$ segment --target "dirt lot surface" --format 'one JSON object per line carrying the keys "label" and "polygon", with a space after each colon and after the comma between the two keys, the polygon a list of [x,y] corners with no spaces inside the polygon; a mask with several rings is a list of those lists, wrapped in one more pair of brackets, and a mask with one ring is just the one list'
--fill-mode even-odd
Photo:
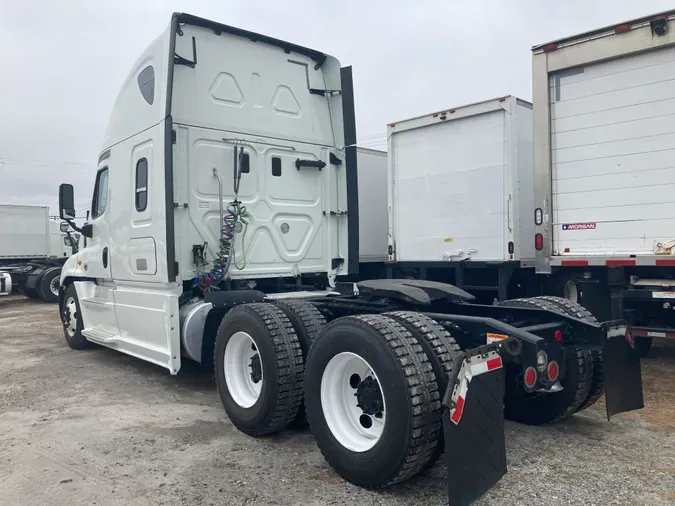
{"label": "dirt lot surface", "polygon": [[[392,490],[377,493],[363,490],[344,482],[325,463],[309,431],[288,431],[276,437],[253,439],[237,431],[226,417],[208,373],[187,365],[176,378],[157,367],[104,348],[80,352],[68,349],[63,338],[56,307],[17,298],[0,300],[0,506],[29,505],[265,505],[445,505],[445,464],[439,463],[428,473]],[[675,504],[675,347],[656,347],[642,365],[647,406],[643,411],[616,416],[609,424],[600,405],[558,424],[535,428],[507,422],[508,474],[478,504],[521,505],[608,505],[612,504],[653,505]]]}

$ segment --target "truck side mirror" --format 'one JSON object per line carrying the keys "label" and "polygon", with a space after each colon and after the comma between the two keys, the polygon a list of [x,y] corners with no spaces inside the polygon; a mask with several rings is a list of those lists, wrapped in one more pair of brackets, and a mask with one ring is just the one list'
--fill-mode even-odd
{"label": "truck side mirror", "polygon": [[69,224],[66,222],[61,222],[60,225],[60,231],[64,233],[68,232],[69,228]]}
{"label": "truck side mirror", "polygon": [[76,217],[74,201],[74,190],[72,185],[63,183],[59,187],[59,204],[60,218],[64,220],[71,220]]}

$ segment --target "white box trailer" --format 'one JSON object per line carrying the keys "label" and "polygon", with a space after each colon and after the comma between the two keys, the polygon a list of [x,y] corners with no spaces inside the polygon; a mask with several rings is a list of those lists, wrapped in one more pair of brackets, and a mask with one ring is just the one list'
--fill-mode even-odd
{"label": "white box trailer", "polygon": [[532,105],[511,95],[438,112],[392,124],[388,127],[389,175],[389,242],[390,260],[398,262],[488,262],[533,261],[534,256],[532,210],[533,177],[532,160]]}
{"label": "white box trailer", "polygon": [[359,225],[359,263],[384,262],[387,257],[388,236],[387,225],[387,152],[379,150],[357,147]]}
{"label": "white box trailer", "polygon": [[50,253],[49,213],[49,207],[14,205],[0,205],[0,260],[28,259],[49,257]]}
{"label": "white box trailer", "polygon": [[[557,276],[559,286],[577,285],[583,279],[584,304],[592,305],[600,318],[629,318],[640,336],[673,334],[665,329],[675,325],[671,312],[659,311],[665,299],[675,299],[670,280],[673,276],[675,236],[675,98],[675,10],[618,24],[533,47],[533,71],[536,257],[536,271]],[[596,293],[598,289],[608,290],[609,282],[614,300]],[[639,330],[639,326],[660,327],[661,331]],[[643,304],[656,298],[655,304]]]}
{"label": "white box trailer", "polygon": [[37,298],[54,303],[58,300],[58,289],[62,263],[73,253],[72,238],[60,230],[60,222],[49,219],[49,207],[41,206],[13,205],[0,205],[0,270],[5,271],[6,287],[12,286],[32,298]]}

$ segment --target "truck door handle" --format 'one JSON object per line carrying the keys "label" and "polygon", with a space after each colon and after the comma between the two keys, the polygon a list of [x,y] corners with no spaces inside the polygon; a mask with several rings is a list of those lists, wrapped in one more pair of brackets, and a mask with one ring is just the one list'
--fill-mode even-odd
{"label": "truck door handle", "polygon": [[103,267],[106,268],[107,268],[108,264],[108,247],[105,247],[103,250],[102,255],[102,259]]}
{"label": "truck door handle", "polygon": [[296,159],[295,164],[297,170],[300,170],[301,167],[311,167],[318,168],[319,171],[326,166],[326,163],[320,160],[310,160]]}

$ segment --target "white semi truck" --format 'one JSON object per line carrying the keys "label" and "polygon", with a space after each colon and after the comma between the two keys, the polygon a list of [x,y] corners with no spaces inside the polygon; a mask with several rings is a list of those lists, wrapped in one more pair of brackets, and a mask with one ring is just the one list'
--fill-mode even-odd
{"label": "white semi truck", "polygon": [[[503,415],[535,425],[563,418],[588,407],[605,392],[608,416],[643,407],[640,366],[624,322],[598,323],[579,305],[555,298],[517,300],[499,306],[475,304],[472,295],[452,285],[416,280],[375,279],[343,284],[343,276],[359,276],[359,204],[371,196],[360,191],[351,69],[325,53],[187,14],[174,14],[169,26],[137,60],[116,101],[99,159],[90,220],[79,229],[88,244],[64,263],[58,294],[65,338],[70,348],[85,349],[93,342],[137,357],[178,373],[185,359],[214,368],[217,390],[231,423],[251,437],[274,433],[305,417],[327,462],[346,480],[376,490],[405,480],[432,465],[444,451],[454,457],[448,460],[448,491],[451,504],[468,504],[506,473]],[[72,185],[59,186],[60,217],[71,222],[75,215]],[[592,365],[591,353],[604,354],[604,369]]]}
{"label": "white semi truck", "polygon": [[[58,302],[58,291],[62,264],[76,251],[75,239],[69,234],[66,224],[49,218],[49,207],[18,205],[0,205],[0,270],[4,272],[5,286],[4,293],[9,293],[14,288],[29,297],[53,303]],[[1,286],[0,293],[4,292]]]}

